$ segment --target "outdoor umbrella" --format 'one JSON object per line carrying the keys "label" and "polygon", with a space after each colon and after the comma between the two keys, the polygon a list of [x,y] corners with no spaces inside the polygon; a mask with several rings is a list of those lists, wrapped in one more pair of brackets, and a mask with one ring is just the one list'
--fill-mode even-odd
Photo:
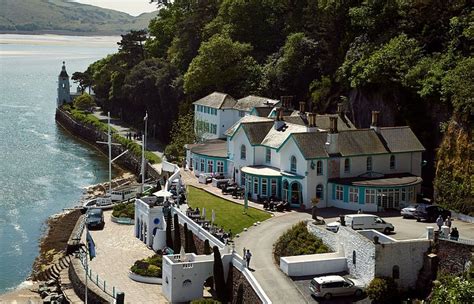
{"label": "outdoor umbrella", "polygon": [[206,210],[204,206],[202,209],[202,217],[205,218],[206,216]]}
{"label": "outdoor umbrella", "polygon": [[155,192],[152,194],[158,197],[171,197],[173,194],[170,192],[166,190],[162,190]]}
{"label": "outdoor umbrella", "polygon": [[215,212],[213,208],[212,210],[212,223],[214,223],[215,219]]}

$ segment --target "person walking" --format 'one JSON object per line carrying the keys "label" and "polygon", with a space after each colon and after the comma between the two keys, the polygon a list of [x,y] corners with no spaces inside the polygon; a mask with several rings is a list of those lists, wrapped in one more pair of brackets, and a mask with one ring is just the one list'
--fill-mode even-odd
{"label": "person walking", "polygon": [[246,249],[244,246],[243,250],[243,254],[242,257],[245,262],[246,253]]}
{"label": "person walking", "polygon": [[451,217],[449,216],[447,216],[445,223],[444,222],[445,226],[446,226],[450,228],[451,228],[452,222]]}
{"label": "person walking", "polygon": [[248,268],[250,269],[250,262],[252,255],[249,249],[248,248],[245,256],[247,267]]}
{"label": "person walking", "polygon": [[459,238],[459,233],[456,227],[454,227],[451,232],[450,235],[451,240],[453,240],[457,241]]}
{"label": "person walking", "polygon": [[441,215],[440,214],[436,221],[436,223],[439,229],[438,231],[442,231],[441,230],[442,225],[443,227],[444,221]]}

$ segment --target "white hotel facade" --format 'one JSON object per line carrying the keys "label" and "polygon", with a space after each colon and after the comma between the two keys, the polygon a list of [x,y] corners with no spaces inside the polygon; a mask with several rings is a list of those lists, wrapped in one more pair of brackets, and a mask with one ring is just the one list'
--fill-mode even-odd
{"label": "white hotel facade", "polygon": [[379,127],[378,122],[378,112],[373,110],[371,128],[357,129],[339,107],[337,113],[321,115],[304,111],[304,104],[300,103],[299,111],[291,110],[291,99],[283,98],[281,102],[251,95],[237,101],[227,94],[213,93],[195,102],[195,125],[204,142],[187,145],[187,168],[194,170],[197,177],[200,173],[221,173],[235,180],[254,200],[272,197],[290,202],[291,206],[297,208],[311,208],[315,197],[319,200],[318,207],[335,207],[352,210],[375,211],[387,208],[398,209],[414,202],[420,189],[423,146],[409,127]]}

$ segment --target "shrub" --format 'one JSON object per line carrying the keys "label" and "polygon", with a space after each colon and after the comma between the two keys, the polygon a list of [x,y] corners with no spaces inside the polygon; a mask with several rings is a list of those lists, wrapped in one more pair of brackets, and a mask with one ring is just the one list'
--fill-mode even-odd
{"label": "shrub", "polygon": [[329,248],[318,238],[312,234],[308,231],[305,222],[301,222],[296,224],[278,239],[274,246],[274,258],[276,263],[279,263],[280,257],[300,255],[321,253],[325,253],[330,252]]}
{"label": "shrub", "polygon": [[174,253],[176,253],[176,254],[180,252],[182,244],[181,243],[181,238],[180,227],[178,218],[178,214],[176,213],[173,218],[174,224],[174,239],[173,243],[174,247]]}
{"label": "shrub", "polygon": [[144,259],[136,261],[130,270],[134,273],[143,276],[153,277],[157,277],[161,278],[162,276],[162,256],[160,255],[155,254],[154,256]]}
{"label": "shrub", "polygon": [[214,246],[213,249],[214,259],[213,270],[213,274],[215,286],[217,297],[220,301],[225,302],[226,302],[226,284],[224,276],[224,270],[222,261],[221,256],[219,250],[217,246]]}
{"label": "shrub", "polygon": [[83,94],[77,97],[74,101],[74,107],[80,110],[87,111],[85,110],[89,111],[96,105],[94,101],[93,97],[86,93],[83,93]]}
{"label": "shrub", "polygon": [[434,286],[431,299],[431,303],[436,304],[447,303],[451,304],[462,303],[471,303],[474,298],[474,279],[467,279],[451,275],[445,275],[439,278],[439,283]]}
{"label": "shrub", "polygon": [[211,299],[206,298],[206,299],[203,298],[201,299],[194,300],[189,303],[194,304],[218,304],[223,303],[217,300]]}
{"label": "shrub", "polygon": [[135,211],[135,207],[134,203],[122,203],[114,206],[113,209],[112,216],[117,217],[122,217],[127,218],[134,219]]}
{"label": "shrub", "polygon": [[399,303],[399,296],[397,286],[395,282],[392,278],[388,277],[376,277],[371,281],[366,290],[368,297],[375,303]]}

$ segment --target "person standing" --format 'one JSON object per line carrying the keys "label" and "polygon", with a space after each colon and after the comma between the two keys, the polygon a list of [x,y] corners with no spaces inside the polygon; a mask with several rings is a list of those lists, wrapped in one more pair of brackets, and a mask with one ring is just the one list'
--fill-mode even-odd
{"label": "person standing", "polygon": [[243,250],[243,254],[242,257],[245,262],[246,253],[246,249],[244,246]]}
{"label": "person standing", "polygon": [[249,249],[248,248],[245,256],[247,267],[248,268],[250,269],[250,262],[252,255]]}
{"label": "person standing", "polygon": [[451,228],[452,223],[451,218],[450,216],[447,216],[445,223],[444,222],[445,226],[446,226],[450,228]]}
{"label": "person standing", "polygon": [[444,221],[441,215],[440,214],[436,221],[436,223],[439,229],[438,230],[438,231],[442,231],[441,230],[442,225],[443,227]]}
{"label": "person standing", "polygon": [[459,238],[459,233],[456,227],[454,227],[451,232],[450,235],[451,240],[453,240],[457,241]]}

